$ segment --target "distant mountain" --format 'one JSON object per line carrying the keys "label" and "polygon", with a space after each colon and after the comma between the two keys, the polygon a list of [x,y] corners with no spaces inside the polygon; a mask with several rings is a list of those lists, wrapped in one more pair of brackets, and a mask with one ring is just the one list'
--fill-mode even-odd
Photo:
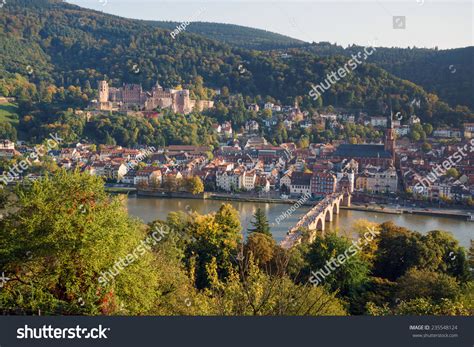
{"label": "distant mountain", "polygon": [[157,80],[164,86],[188,85],[200,75],[207,86],[215,88],[228,87],[232,93],[240,93],[254,100],[272,98],[287,104],[299,96],[304,107],[336,106],[356,110],[365,110],[375,114],[389,114],[389,106],[408,115],[414,112],[411,102],[414,98],[421,99],[420,109],[415,112],[432,123],[443,123],[459,126],[469,111],[456,112],[425,92],[423,88],[409,81],[403,80],[372,64],[362,64],[350,74],[335,84],[317,100],[313,100],[308,94],[312,86],[324,80],[328,74],[343,66],[347,59],[340,55],[324,54],[314,51],[313,47],[289,48],[283,50],[259,51],[237,47],[185,31],[172,38],[169,31],[148,22],[123,18],[86,9],[59,1],[37,0],[10,0],[3,8],[0,14],[0,83],[2,77],[10,77],[15,73],[26,76],[44,90],[47,83],[59,86],[97,86],[97,81],[106,77],[114,86],[123,82],[138,83],[149,89]]}
{"label": "distant mountain", "polygon": [[[307,44],[306,42],[283,35],[259,29],[230,24],[211,23],[201,22],[193,22],[185,28],[187,32],[198,34],[205,37],[222,42],[234,47],[239,47],[247,49],[264,50],[284,49],[300,47]],[[182,23],[175,22],[159,21],[149,21],[150,24],[164,29],[173,30]]]}

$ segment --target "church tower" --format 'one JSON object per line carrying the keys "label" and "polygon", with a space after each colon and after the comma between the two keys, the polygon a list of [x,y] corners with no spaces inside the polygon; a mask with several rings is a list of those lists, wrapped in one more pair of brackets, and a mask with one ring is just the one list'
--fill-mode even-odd
{"label": "church tower", "polygon": [[395,130],[393,125],[392,116],[393,115],[391,115],[388,120],[387,127],[385,134],[385,138],[384,149],[390,153],[391,153],[393,158],[395,157]]}

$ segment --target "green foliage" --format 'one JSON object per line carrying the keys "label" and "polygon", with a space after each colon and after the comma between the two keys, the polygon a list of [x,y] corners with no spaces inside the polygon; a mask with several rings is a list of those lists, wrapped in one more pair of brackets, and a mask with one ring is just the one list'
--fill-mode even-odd
{"label": "green foliage", "polygon": [[[445,50],[422,48],[394,48],[376,47],[376,52],[369,57],[368,61],[377,65],[403,80],[409,80],[421,86],[428,91],[437,94],[452,106],[465,105],[474,110],[474,104],[472,98],[474,87],[474,70],[472,66],[472,58],[474,54],[474,47],[469,47]],[[353,45],[346,48],[328,43],[312,43],[309,50],[320,56],[342,55],[348,57],[363,51],[364,47]]]}
{"label": "green foliage", "polygon": [[247,239],[245,246],[245,251],[246,257],[252,256],[255,260],[257,264],[262,265],[268,264],[273,258],[275,253],[276,244],[274,239],[270,236],[266,234],[262,233],[255,232],[250,234]]}
{"label": "green foliage", "polygon": [[474,240],[470,240],[470,246],[468,256],[469,265],[471,269],[471,270],[474,274]]}
{"label": "green foliage", "polygon": [[270,230],[269,223],[264,211],[260,208],[257,208],[256,212],[254,213],[253,218],[254,219],[251,223],[253,227],[249,229],[250,234],[251,233],[261,233],[270,236],[272,235]]}
{"label": "green foliage", "polygon": [[[347,238],[340,237],[332,232],[324,237],[319,234],[310,246],[306,255],[307,267],[303,270],[305,274],[311,271],[316,272],[321,269],[327,269],[323,271],[329,273],[322,282],[323,285],[327,285],[332,291],[340,291],[341,295],[350,297],[355,295],[357,292],[368,280],[369,266],[368,262],[359,255],[356,248]],[[341,266],[336,266],[333,261],[332,265],[327,265],[330,261],[345,253],[350,255],[342,264],[338,263]],[[350,253],[346,252],[351,249]]]}
{"label": "green foliage", "polygon": [[[186,28],[187,32],[195,33],[213,40],[223,42],[234,47],[241,47],[247,49],[264,50],[283,49],[302,46],[304,42],[293,38],[264,30],[240,26],[239,25],[215,23],[197,22],[193,22],[190,26]],[[176,22],[150,21],[149,23],[158,27],[170,30],[174,30],[180,23]]]}
{"label": "green foliage", "polygon": [[465,306],[463,303],[447,299],[443,299],[440,304],[433,303],[431,300],[423,298],[419,298],[411,300],[399,302],[401,303],[393,309],[391,309],[386,305],[382,307],[378,307],[372,303],[368,303],[368,314],[376,316],[398,315],[415,316],[429,316],[433,315],[444,316],[468,316],[472,315],[473,309]]}
{"label": "green foliage", "polygon": [[32,116],[24,117],[20,123],[20,131],[27,131],[31,139],[47,137],[52,132],[57,133],[67,142],[77,141],[85,137],[98,144],[119,145],[130,147],[135,147],[139,145],[162,146],[175,144],[196,145],[202,145],[215,144],[217,140],[212,129],[212,120],[205,116],[192,114],[187,116],[168,113],[157,119],[148,119],[140,117],[131,117],[119,114],[115,115],[102,115],[91,117],[87,123],[85,117],[77,116],[71,110],[60,113],[60,118],[53,119],[45,118],[41,113],[36,117]]}
{"label": "green foliage", "polygon": [[396,297],[405,301],[418,298],[426,298],[438,302],[444,299],[454,300],[459,296],[461,290],[455,278],[442,273],[431,271],[423,271],[413,268],[397,280],[398,287],[397,285]]}
{"label": "green foliage", "polygon": [[[223,204],[216,213],[201,215],[191,211],[170,213],[166,221],[155,221],[147,226],[128,216],[120,200],[105,194],[103,180],[90,175],[60,170],[42,180],[18,186],[12,194],[6,192],[0,197],[3,217],[0,221],[0,268],[9,279],[0,292],[0,308],[3,313],[101,315],[329,315],[362,314],[385,315],[414,314],[472,315],[474,311],[474,292],[465,251],[452,236],[445,232],[435,231],[423,235],[386,223],[380,226],[381,233],[370,243],[357,248],[346,238],[332,234],[317,237],[312,244],[304,243],[288,251],[278,246],[269,234],[253,231],[244,244],[238,212],[230,204]],[[312,271],[317,271],[348,250],[350,256],[326,276],[322,285],[314,286],[309,280]],[[374,225],[360,220],[353,230],[357,234]],[[116,264],[135,255],[134,261],[120,267]]]}
{"label": "green foliage", "polygon": [[146,230],[138,223],[130,219],[118,200],[111,199],[104,192],[102,179],[78,173],[69,174],[61,171],[55,175],[19,188],[17,192],[18,200],[15,213],[9,215],[1,221],[0,265],[12,278],[0,293],[1,308],[11,311],[20,310],[33,313],[39,310],[47,314],[113,314],[120,313],[137,314],[151,312],[156,299],[157,272],[153,271],[153,254],[145,253],[106,284],[99,282],[99,278],[118,261],[132,252],[146,236]]}
{"label": "green foliage", "polygon": [[[195,274],[195,283],[197,288],[201,289],[210,285],[213,280],[221,280],[227,278],[232,268],[232,261],[237,253],[237,248],[241,238],[241,227],[237,211],[231,205],[223,204],[219,210],[214,214],[206,215],[201,215],[194,213],[183,221],[183,216],[174,215],[172,224],[181,225],[184,233],[193,237],[196,241],[189,244],[186,248],[185,252],[187,259],[191,259],[195,256],[195,268],[190,270]],[[215,273],[209,273],[210,269],[215,270],[216,278],[211,277]],[[186,266],[190,267],[191,263],[189,260]]]}
{"label": "green foliage", "polygon": [[446,171],[446,176],[449,177],[455,178],[455,179],[459,177],[460,176],[459,171],[455,168],[451,168]]}

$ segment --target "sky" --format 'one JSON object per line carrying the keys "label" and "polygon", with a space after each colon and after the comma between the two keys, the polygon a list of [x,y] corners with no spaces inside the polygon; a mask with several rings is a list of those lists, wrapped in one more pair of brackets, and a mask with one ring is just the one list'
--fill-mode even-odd
{"label": "sky", "polygon": [[272,1],[226,0],[213,1],[205,0],[67,0],[69,3],[129,18],[152,20],[164,20],[181,22],[191,19],[198,21],[236,24],[271,31],[309,42],[327,41],[345,46],[353,44],[362,45],[372,44],[387,47],[422,47],[447,49],[474,45],[474,0],[401,0],[397,1],[375,0],[338,0],[334,1],[310,0],[297,1],[281,0]]}

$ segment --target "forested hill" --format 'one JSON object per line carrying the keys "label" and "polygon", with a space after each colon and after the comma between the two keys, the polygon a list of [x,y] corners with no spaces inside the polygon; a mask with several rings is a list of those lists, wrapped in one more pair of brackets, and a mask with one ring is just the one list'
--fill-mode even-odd
{"label": "forested hill", "polygon": [[[285,49],[290,48],[301,47],[307,44],[303,41],[279,34],[263,30],[238,25],[217,23],[193,22],[185,29],[189,32],[201,35],[205,37],[226,43],[234,47],[239,47],[247,49],[264,50]],[[149,23],[154,26],[170,30],[173,30],[182,23],[165,21],[150,21]]]}
{"label": "forested hill", "polygon": [[157,80],[164,86],[189,85],[198,76],[202,77],[206,86],[216,88],[227,87],[231,93],[241,93],[245,96],[266,98],[270,97],[285,103],[292,103],[296,96],[304,97],[301,104],[306,107],[317,107],[330,105],[354,109],[363,109],[376,114],[387,114],[389,104],[395,111],[401,111],[407,115],[414,112],[412,102],[414,98],[421,99],[421,107],[416,113],[433,124],[442,123],[457,126],[462,122],[472,118],[470,111],[466,108],[455,110],[439,100],[436,95],[428,95],[423,89],[412,82],[400,79],[371,64],[363,64],[346,77],[334,85],[314,102],[308,95],[312,85],[320,82],[330,73],[343,66],[347,59],[341,56],[321,57],[311,52],[295,48],[286,50],[289,55],[284,56],[278,51],[258,51],[238,48],[185,31],[172,38],[170,32],[143,21],[126,19],[83,8],[58,1],[36,0],[9,0],[0,13],[0,94],[16,94],[19,89],[9,86],[2,88],[2,77],[11,79],[14,73],[21,74],[40,87],[39,96],[48,94],[48,85],[88,87],[93,86],[105,76],[115,85],[125,82],[137,82],[149,89]]}
{"label": "forested hill", "polygon": [[[463,48],[444,50],[421,48],[393,48],[377,47],[377,53],[372,55],[368,60],[372,62],[398,77],[409,80],[421,86],[427,91],[435,93],[441,98],[453,106],[460,105],[466,105],[474,110],[474,46]],[[349,57],[364,48],[356,45],[345,48],[333,44],[320,42],[308,45],[304,48],[320,56],[328,56],[341,55]]]}

